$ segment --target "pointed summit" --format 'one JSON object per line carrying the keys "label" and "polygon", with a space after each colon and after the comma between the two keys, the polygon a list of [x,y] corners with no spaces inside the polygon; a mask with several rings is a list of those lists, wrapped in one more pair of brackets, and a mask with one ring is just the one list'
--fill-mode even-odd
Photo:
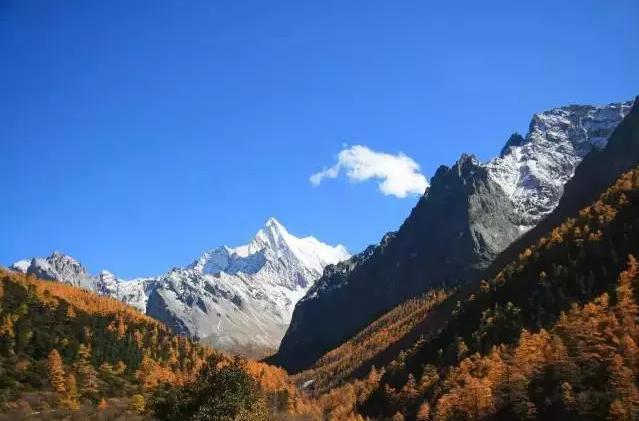
{"label": "pointed summit", "polygon": [[334,247],[321,242],[314,237],[310,236],[306,237],[297,237],[289,232],[280,222],[273,217],[269,217],[263,228],[260,229],[248,246],[236,248],[238,255],[250,255],[265,250],[272,255],[285,260],[292,259],[296,261],[302,262],[303,266],[321,274],[324,266],[347,259],[350,255],[346,249],[340,245]]}
{"label": "pointed summit", "polygon": [[91,290],[95,290],[95,279],[90,276],[85,268],[75,259],[69,255],[55,250],[51,255],[45,258],[34,257],[29,260],[22,260],[14,263],[10,268],[24,273],[31,274],[41,279],[54,280]]}
{"label": "pointed summit", "polygon": [[516,132],[511,135],[502,149],[499,156],[502,158],[509,152],[512,147],[522,146],[526,141],[524,137],[520,134]]}
{"label": "pointed summit", "polygon": [[49,264],[56,265],[68,264],[69,265],[80,266],[86,273],[86,271],[81,265],[78,260],[71,256],[63,252],[56,250],[54,250],[51,255],[46,258]]}
{"label": "pointed summit", "polygon": [[249,245],[249,254],[254,253],[262,249],[267,248],[275,250],[279,250],[287,248],[287,245],[292,237],[284,226],[273,217],[269,217],[264,226],[258,231]]}
{"label": "pointed summit", "polygon": [[275,218],[273,217],[269,217],[266,221],[264,225],[264,227],[275,228],[280,229],[284,229],[282,230],[286,231],[285,227]]}
{"label": "pointed summit", "polygon": [[266,220],[264,227],[260,231],[267,233],[271,237],[276,238],[280,238],[285,237],[290,235],[286,227],[273,217],[271,217]]}

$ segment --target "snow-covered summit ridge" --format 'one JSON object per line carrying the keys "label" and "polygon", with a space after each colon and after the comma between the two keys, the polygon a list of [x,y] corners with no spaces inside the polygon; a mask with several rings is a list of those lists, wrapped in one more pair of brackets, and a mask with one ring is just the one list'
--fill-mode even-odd
{"label": "snow-covered summit ridge", "polygon": [[96,285],[95,279],[89,275],[84,267],[74,258],[58,251],[54,251],[51,255],[45,258],[35,257],[31,259],[20,260],[11,265],[10,269],[26,273],[31,273],[38,278],[52,280],[64,279],[65,283],[91,290],[95,289]]}
{"label": "snow-covered summit ridge", "polygon": [[342,245],[331,246],[322,242],[311,236],[300,238],[293,236],[279,221],[271,217],[266,222],[264,226],[258,230],[254,237],[248,244],[232,248],[222,246],[205,253],[187,268],[203,274],[217,274],[223,272],[230,274],[254,274],[260,271],[268,261],[273,261],[281,259],[313,273],[315,277],[319,277],[326,265],[336,263],[351,256]]}
{"label": "snow-covered summit ridge", "polygon": [[258,231],[254,238],[247,247],[248,253],[257,252],[266,249],[272,250],[280,257],[289,253],[299,260],[308,268],[320,273],[327,264],[334,264],[351,256],[341,244],[334,247],[326,244],[311,236],[300,238],[295,237],[288,232],[285,227],[274,218],[269,218],[263,228]]}
{"label": "snow-covered summit ridge", "polygon": [[206,273],[235,272],[253,273],[260,268],[253,266],[264,262],[263,254],[272,253],[274,257],[280,258],[285,257],[293,257],[301,262],[308,268],[320,273],[327,264],[336,263],[349,257],[348,251],[340,244],[333,246],[326,244],[311,236],[299,238],[289,233],[287,229],[272,216],[266,222],[263,227],[259,229],[251,241],[246,245],[235,247],[222,246],[207,252],[189,266],[189,268]]}
{"label": "snow-covered summit ridge", "polygon": [[528,133],[524,138],[516,135],[511,137],[499,156],[484,164],[489,171],[489,175],[504,191],[511,200],[520,219],[519,224],[523,229],[532,227],[555,208],[563,193],[563,186],[574,174],[576,167],[591,150],[604,148],[608,138],[616,127],[630,110],[633,104],[629,102],[613,103],[604,106],[572,105],[556,108],[534,115],[531,121]]}

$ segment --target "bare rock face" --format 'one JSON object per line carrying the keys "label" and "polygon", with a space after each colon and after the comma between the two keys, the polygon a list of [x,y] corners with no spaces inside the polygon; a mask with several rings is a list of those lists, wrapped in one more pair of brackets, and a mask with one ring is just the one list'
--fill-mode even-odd
{"label": "bare rock face", "polygon": [[639,162],[639,98],[638,96],[629,112],[624,105],[624,119],[614,130],[607,140],[604,148],[594,148],[580,163],[577,167],[572,178],[562,186],[563,194],[553,211],[533,228],[521,236],[497,257],[483,275],[486,278],[492,277],[506,264],[514,259],[527,247],[535,242],[553,228],[561,223],[568,217],[574,216],[579,210],[596,200],[602,192],[615,182],[620,175],[638,166]]}
{"label": "bare rock face", "polygon": [[78,287],[91,290],[96,289],[97,285],[96,279],[87,273],[86,269],[76,260],[71,257],[56,251],[46,258],[33,258],[29,260],[23,260],[16,262],[10,266],[10,269],[32,275],[40,279],[53,280],[64,279],[66,283]]}
{"label": "bare rock face", "polygon": [[554,209],[562,195],[564,184],[573,177],[578,164],[593,149],[600,150],[604,148],[611,133],[629,111],[632,103],[626,102],[597,107],[586,105],[570,105],[534,115],[526,138],[511,136],[500,156],[486,163],[490,176],[504,191],[514,204],[522,231],[534,226]]}
{"label": "bare rock face", "polygon": [[294,372],[306,368],[327,351],[339,345],[386,311],[410,297],[422,293],[430,287],[468,281],[489,266],[496,256],[521,235],[543,220],[557,205],[563,193],[563,186],[571,178],[582,159],[592,151],[605,148],[607,139],[631,108],[631,102],[599,107],[572,105],[534,115],[527,136],[514,135],[510,137],[499,156],[485,163],[478,162],[472,155],[464,155],[451,167],[441,166],[432,179],[430,186],[396,234],[335,267],[327,267],[323,276],[296,306],[291,323],[278,352],[270,361]]}

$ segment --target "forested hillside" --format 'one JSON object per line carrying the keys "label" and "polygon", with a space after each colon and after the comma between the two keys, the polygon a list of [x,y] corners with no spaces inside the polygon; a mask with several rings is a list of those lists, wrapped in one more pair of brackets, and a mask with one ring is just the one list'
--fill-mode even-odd
{"label": "forested hillside", "polygon": [[637,344],[637,263],[632,255],[639,255],[639,168],[625,174],[595,202],[555,228],[493,277],[482,281],[452,297],[456,303],[447,322],[403,352],[390,364],[386,366],[380,379],[363,399],[359,397],[359,411],[371,417],[401,419],[530,419],[582,418],[589,419],[636,419],[639,409],[635,379],[639,373]]}
{"label": "forested hillside", "polygon": [[[260,363],[227,357],[184,337],[172,335],[166,326],[113,299],[99,296],[61,283],[37,280],[21,274],[0,270],[0,414],[0,419],[43,419],[75,417],[79,419],[187,419],[176,409],[191,405],[190,417],[200,416],[215,405],[215,415],[211,419],[262,419],[283,418],[294,415],[316,418],[319,410],[296,391],[282,370]],[[194,401],[196,390],[207,393],[204,400]],[[175,403],[170,411],[165,410],[167,402]]]}
{"label": "forested hillside", "polygon": [[419,323],[423,321],[432,309],[443,301],[455,290],[442,290],[430,291],[422,296],[408,300],[376,320],[354,337],[339,347],[327,353],[310,369],[291,377],[299,384],[303,386],[305,390],[318,394],[323,393],[353,378],[364,377],[369,373],[371,366],[376,364],[380,355],[401,340],[410,340],[407,336]]}

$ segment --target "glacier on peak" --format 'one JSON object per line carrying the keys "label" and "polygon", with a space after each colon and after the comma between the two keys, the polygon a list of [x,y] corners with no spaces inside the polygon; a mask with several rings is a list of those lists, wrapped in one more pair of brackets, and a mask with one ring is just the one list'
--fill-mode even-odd
{"label": "glacier on peak", "polygon": [[96,276],[90,275],[82,265],[70,256],[57,252],[46,258],[16,261],[9,269],[32,274],[40,278],[60,281],[121,300],[164,322],[176,332],[190,335],[225,351],[257,357],[261,357],[276,350],[290,322],[295,305],[321,275],[325,266],[347,259],[350,255],[343,246],[330,246],[312,237],[299,238],[289,233],[283,225],[273,218],[269,218],[248,244],[234,248],[223,246],[207,251],[190,265],[173,269],[158,277],[139,278],[124,281],[105,269]]}

